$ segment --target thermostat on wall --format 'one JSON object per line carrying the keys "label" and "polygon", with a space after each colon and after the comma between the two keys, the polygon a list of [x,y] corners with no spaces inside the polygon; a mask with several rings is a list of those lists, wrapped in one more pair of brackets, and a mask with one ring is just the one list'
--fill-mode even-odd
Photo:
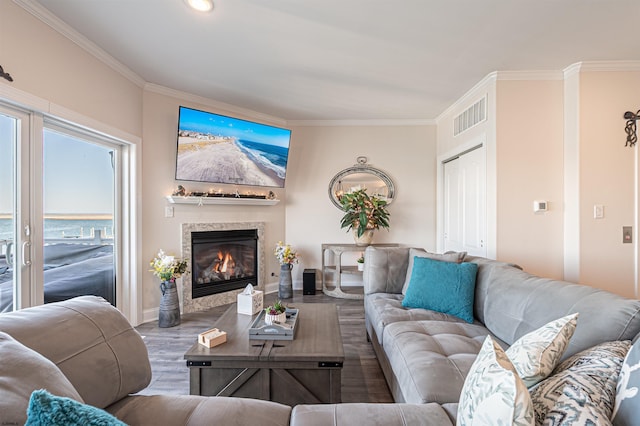
{"label": "thermostat on wall", "polygon": [[542,212],[546,212],[548,209],[548,202],[546,201],[534,201],[533,206],[533,208],[535,213]]}

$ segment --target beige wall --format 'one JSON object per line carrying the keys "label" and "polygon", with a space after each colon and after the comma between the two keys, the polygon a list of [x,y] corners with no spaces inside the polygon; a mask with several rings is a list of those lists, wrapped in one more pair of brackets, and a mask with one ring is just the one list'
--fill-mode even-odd
{"label": "beige wall", "polygon": [[[236,191],[236,185],[215,185],[191,182],[180,182],[175,181],[176,145],[178,110],[180,105],[246,119],[250,118],[218,109],[209,105],[198,104],[186,99],[180,99],[146,90],[144,94],[143,137],[145,141],[142,154],[143,163],[142,208],[142,259],[149,262],[160,248],[170,254],[181,255],[181,223],[265,222],[266,272],[266,284],[278,279],[270,276],[272,272],[277,274],[280,266],[272,254],[272,249],[278,241],[285,238],[284,222],[286,201],[285,190],[272,188],[237,187],[241,191],[245,190],[267,191],[271,188],[281,201],[275,206],[194,205],[174,204],[174,218],[165,218],[165,207],[170,205],[164,197],[173,192],[180,183],[189,191],[204,191],[221,189],[226,192]],[[143,287],[143,309],[147,311],[157,308],[160,299],[159,282],[151,273],[142,273]]]}
{"label": "beige wall", "polygon": [[[634,190],[636,148],[625,147],[624,112],[630,110],[637,111],[640,98],[640,72],[605,72],[587,71],[580,73],[579,108],[580,194],[580,282],[602,288],[630,297],[636,297],[634,289],[634,244],[622,244],[622,227],[634,224]],[[605,219],[593,219],[593,207],[596,203],[604,205]]]}
{"label": "beige wall", "polygon": [[11,1],[0,1],[0,60],[4,70],[12,75],[14,80],[11,84],[2,78],[1,83],[29,93],[56,105],[86,116],[135,136],[142,136],[142,88],[138,86],[50,27]]}
{"label": "beige wall", "polygon": [[357,156],[366,156],[370,165],[382,169],[394,180],[397,195],[390,208],[390,229],[377,231],[373,243],[400,243],[435,250],[435,208],[436,174],[435,165],[436,137],[435,126],[396,127],[392,126],[375,126],[371,127],[294,127],[290,163],[287,176],[286,240],[301,252],[302,262],[294,268],[294,279],[300,287],[302,270],[306,268],[321,269],[321,243],[353,243],[353,237],[340,227],[341,211],[332,204],[328,196],[328,184],[336,173],[355,164]]}
{"label": "beige wall", "polygon": [[[497,157],[497,258],[520,264],[529,273],[559,279],[563,276],[563,82],[558,80],[526,81],[498,80],[497,85],[496,143]],[[533,200],[546,200],[549,204],[549,211],[542,213],[533,213]]]}

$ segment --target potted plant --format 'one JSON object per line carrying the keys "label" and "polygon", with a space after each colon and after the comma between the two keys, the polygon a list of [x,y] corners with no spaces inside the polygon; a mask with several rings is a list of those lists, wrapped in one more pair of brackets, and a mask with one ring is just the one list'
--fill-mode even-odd
{"label": "potted plant", "polygon": [[387,209],[387,201],[379,196],[367,194],[366,188],[355,187],[341,196],[340,200],[342,208],[345,213],[341,220],[341,228],[347,228],[347,231],[352,230],[357,245],[369,245],[373,236],[373,231],[382,227],[389,229],[389,213]]}
{"label": "potted plant", "polygon": [[361,256],[356,260],[357,263],[358,271],[363,271],[364,269],[364,258],[365,257]]}
{"label": "potted plant", "polygon": [[286,323],[286,306],[279,300],[272,305],[268,306],[265,310],[265,323],[270,325],[275,322],[280,323]]}

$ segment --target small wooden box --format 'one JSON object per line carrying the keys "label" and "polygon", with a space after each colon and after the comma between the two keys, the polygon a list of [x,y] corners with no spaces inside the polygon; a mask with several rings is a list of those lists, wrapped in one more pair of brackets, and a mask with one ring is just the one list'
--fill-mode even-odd
{"label": "small wooden box", "polygon": [[237,296],[237,313],[242,314],[250,315],[254,315],[259,312],[263,309],[263,292],[259,290],[254,290],[251,294],[247,294],[239,293]]}
{"label": "small wooden box", "polygon": [[202,345],[206,347],[211,348],[219,345],[227,341],[227,333],[216,328],[214,328],[201,333],[198,336],[198,342]]}

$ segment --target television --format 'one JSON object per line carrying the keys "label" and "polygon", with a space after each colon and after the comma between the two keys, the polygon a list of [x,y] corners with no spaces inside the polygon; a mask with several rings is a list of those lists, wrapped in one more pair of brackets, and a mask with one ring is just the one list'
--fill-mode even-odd
{"label": "television", "polygon": [[176,180],[226,184],[274,187],[284,188],[289,150],[291,130],[262,124],[180,106],[177,133]]}

